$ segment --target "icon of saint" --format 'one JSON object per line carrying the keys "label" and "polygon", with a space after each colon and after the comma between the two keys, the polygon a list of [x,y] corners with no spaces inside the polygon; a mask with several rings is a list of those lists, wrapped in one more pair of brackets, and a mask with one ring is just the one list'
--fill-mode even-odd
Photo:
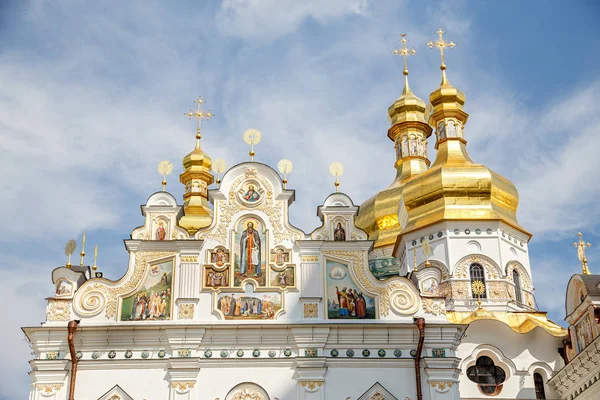
{"label": "icon of saint", "polygon": [[338,222],[337,225],[336,229],[334,231],[334,241],[344,241],[346,240],[346,236],[345,231],[340,222]]}
{"label": "icon of saint", "polygon": [[245,194],[243,196],[244,200],[248,201],[249,202],[255,202],[259,200],[260,199],[260,195],[255,189],[254,185],[249,185],[247,190]]}
{"label": "icon of saint", "polygon": [[213,258],[212,262],[216,264],[218,266],[223,266],[227,261],[227,255],[224,251],[223,249],[217,249],[216,253],[213,253]]}
{"label": "icon of saint", "polygon": [[160,221],[156,232],[156,236],[157,240],[165,240],[166,238],[166,230],[163,221]]}
{"label": "icon of saint", "polygon": [[261,267],[261,241],[259,233],[254,228],[253,222],[248,222],[247,229],[243,231],[240,240],[240,274],[244,275],[251,274],[258,276],[262,276]]}

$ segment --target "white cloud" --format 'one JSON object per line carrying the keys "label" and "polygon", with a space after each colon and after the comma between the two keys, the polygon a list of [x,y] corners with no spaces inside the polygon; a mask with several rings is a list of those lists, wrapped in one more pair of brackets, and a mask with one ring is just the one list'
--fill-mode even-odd
{"label": "white cloud", "polygon": [[310,18],[321,24],[350,15],[363,15],[367,10],[367,0],[330,0],[326,1],[314,0],[297,1],[291,0],[223,0],[217,16],[218,25],[223,33],[233,36],[237,36],[245,40],[252,40],[269,41],[293,32],[306,20]]}

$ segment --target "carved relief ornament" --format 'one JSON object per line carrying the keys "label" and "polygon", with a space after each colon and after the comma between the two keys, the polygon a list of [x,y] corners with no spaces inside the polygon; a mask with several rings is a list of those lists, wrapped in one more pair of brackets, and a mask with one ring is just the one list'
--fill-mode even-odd
{"label": "carved relief ornament", "polygon": [[315,392],[317,391],[323,386],[324,382],[322,381],[300,381],[300,385],[306,390],[308,391]]}
{"label": "carved relief ornament", "polygon": [[385,281],[378,281],[368,272],[368,266],[365,265],[365,256],[363,251],[333,250],[335,251],[323,251],[323,255],[334,257],[350,263],[349,270],[354,280],[369,293],[378,296],[379,300],[379,308],[381,315],[386,316],[389,314],[390,308],[395,312],[402,315],[412,315],[419,309],[420,303],[420,298],[413,284],[405,278],[397,277],[390,278]]}
{"label": "carved relief ornament", "polygon": [[47,311],[47,321],[52,322],[65,322],[71,320],[71,301],[66,299],[50,299],[48,304]]}
{"label": "carved relief ornament", "polygon": [[435,381],[430,381],[430,385],[437,391],[441,393],[448,392],[453,385],[454,383],[455,382],[451,381],[434,380]]}
{"label": "carved relief ornament", "polygon": [[135,262],[132,270],[128,271],[124,277],[117,281],[110,281],[106,279],[93,279],[86,281],[76,293],[73,304],[75,310],[78,314],[90,317],[97,315],[105,309],[106,318],[111,319],[115,317],[118,303],[118,298],[125,296],[131,293],[135,290],[146,275],[149,264],[154,261],[175,256],[176,252],[139,252],[135,254]]}
{"label": "carved relief ornament", "polygon": [[500,267],[490,258],[486,256],[478,254],[466,256],[459,260],[455,267],[453,274],[452,274],[454,278],[458,278],[465,279],[469,278],[469,267],[473,264],[480,264],[484,268],[486,275],[486,279],[499,279],[503,277]]}
{"label": "carved relief ornament", "polygon": [[62,388],[63,384],[39,384],[35,386],[37,390],[38,391],[44,396],[49,396],[53,395],[59,391]]}
{"label": "carved relief ornament", "polygon": [[173,388],[179,393],[185,393],[192,389],[195,385],[196,381],[177,381],[175,382],[171,382],[171,388]]}
{"label": "carved relief ornament", "polygon": [[437,316],[441,314],[446,314],[445,304],[445,300],[438,300],[430,298],[422,298],[424,312]]}

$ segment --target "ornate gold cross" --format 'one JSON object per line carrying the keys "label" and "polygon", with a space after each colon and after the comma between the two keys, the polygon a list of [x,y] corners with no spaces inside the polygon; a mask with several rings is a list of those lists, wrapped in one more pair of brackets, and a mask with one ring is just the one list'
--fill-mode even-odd
{"label": "ornate gold cross", "polygon": [[188,116],[191,121],[192,117],[197,119],[197,132],[196,136],[197,142],[197,148],[199,148],[199,144],[201,137],[201,119],[210,119],[213,115],[208,109],[205,113],[202,109],[203,100],[199,96],[198,99],[194,101],[197,105],[197,109],[195,112],[191,109],[186,113],[184,115]]}
{"label": "ornate gold cross", "polygon": [[583,236],[581,232],[578,232],[579,240],[578,242],[574,242],[573,246],[577,248],[578,257],[582,264],[582,273],[585,274],[590,275],[591,273],[587,265],[587,259],[585,253],[585,249],[591,247],[591,243],[583,241]]}
{"label": "ornate gold cross", "polygon": [[408,75],[407,60],[407,59],[409,55],[413,56],[416,54],[416,50],[414,48],[410,50],[407,46],[406,34],[401,34],[402,40],[401,38],[402,47],[399,49],[394,49],[393,54],[394,52],[394,55],[402,56],[404,60],[404,69],[403,71],[404,75]]}
{"label": "ornate gold cross", "polygon": [[427,44],[430,48],[436,47],[439,49],[441,57],[441,64],[440,69],[445,70],[446,69],[444,55],[444,50],[447,46],[452,50],[456,45],[452,41],[448,42],[444,41],[443,37],[444,31],[440,28],[436,32],[438,35],[438,40],[434,42],[434,41],[430,40]]}

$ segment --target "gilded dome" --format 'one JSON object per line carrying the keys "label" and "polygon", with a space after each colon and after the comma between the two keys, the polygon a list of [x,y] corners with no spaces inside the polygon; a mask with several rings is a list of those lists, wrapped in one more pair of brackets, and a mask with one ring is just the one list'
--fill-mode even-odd
{"label": "gilded dome", "polygon": [[398,214],[404,183],[412,177],[425,171],[429,163],[426,152],[427,146],[427,138],[431,135],[432,129],[427,123],[425,117],[426,106],[424,101],[416,96],[411,90],[407,79],[408,71],[404,70],[405,82],[403,93],[388,109],[389,120],[392,126],[388,131],[388,137],[395,143],[396,153],[395,167],[397,170],[396,177],[389,187],[376,194],[364,202],[360,207],[356,225],[369,234],[369,239],[375,241],[375,248],[394,244],[401,230],[401,226],[398,222]]}
{"label": "gilded dome", "polygon": [[467,152],[464,136],[464,127],[469,115],[462,109],[466,99],[464,93],[450,85],[443,70],[442,84],[430,94],[430,99],[433,109],[429,119],[429,124],[436,128],[436,144],[437,154],[435,162],[427,171],[412,179],[404,185],[403,197],[406,213],[401,220],[403,227],[402,234],[445,220],[499,220],[529,235],[517,222],[518,192],[513,183],[483,165],[473,162]]}

